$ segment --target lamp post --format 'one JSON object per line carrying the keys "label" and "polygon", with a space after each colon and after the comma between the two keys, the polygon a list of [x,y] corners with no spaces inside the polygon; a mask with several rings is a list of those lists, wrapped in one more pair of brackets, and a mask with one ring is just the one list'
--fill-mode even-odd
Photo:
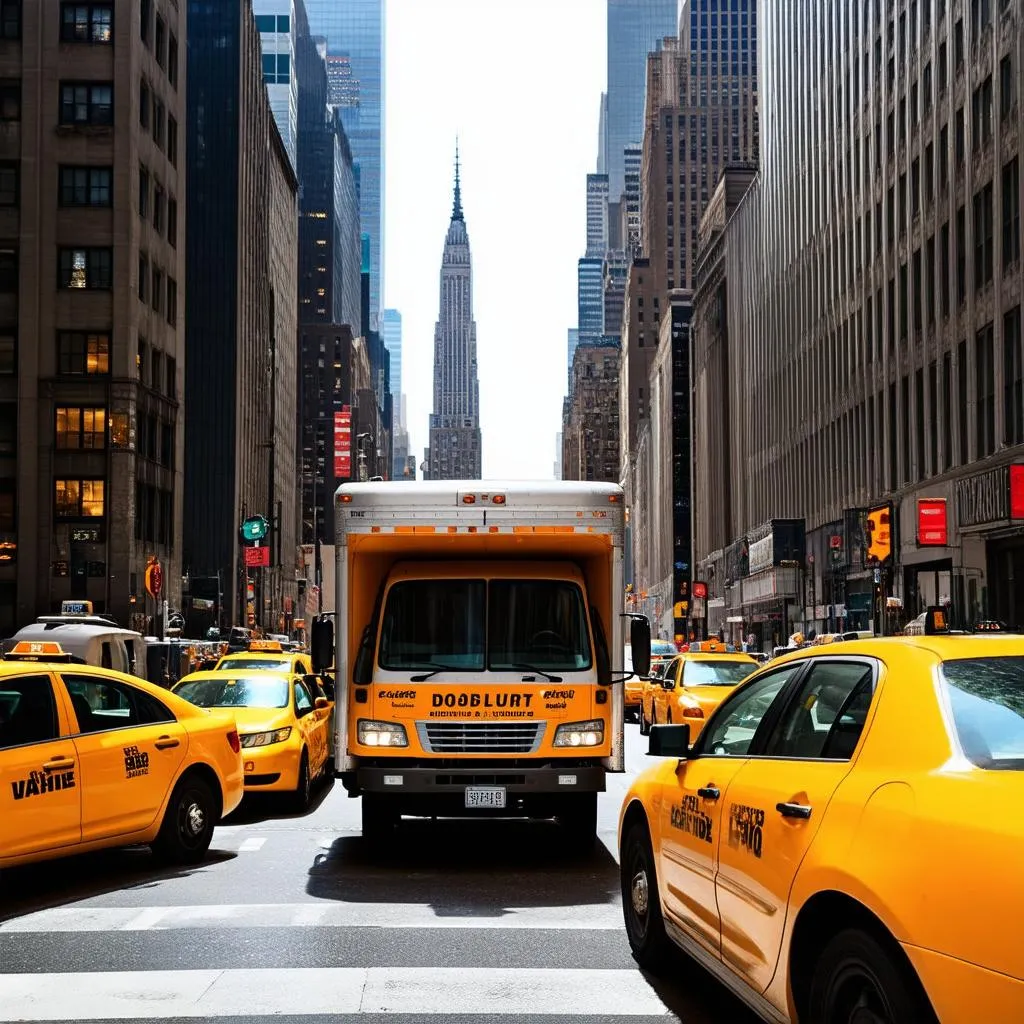
{"label": "lamp post", "polygon": [[367,440],[373,441],[373,435],[368,432],[357,434],[356,440],[358,451],[358,458],[359,462],[358,473],[360,482],[365,482],[368,478],[368,473],[366,463],[366,455],[364,443]]}

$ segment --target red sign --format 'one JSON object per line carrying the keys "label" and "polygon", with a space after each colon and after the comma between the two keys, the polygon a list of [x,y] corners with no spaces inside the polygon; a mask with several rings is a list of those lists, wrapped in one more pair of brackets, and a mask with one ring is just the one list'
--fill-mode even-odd
{"label": "red sign", "polygon": [[159,562],[154,559],[150,561],[146,567],[144,581],[147,592],[155,599],[159,597],[162,587],[162,570]]}
{"label": "red sign", "polygon": [[350,406],[344,405],[341,411],[334,414],[334,475],[336,479],[347,479],[351,477],[351,411]]}
{"label": "red sign", "polygon": [[1011,520],[1024,520],[1024,464],[1014,464],[1009,467],[1009,503],[1010,509],[1009,514]]}
{"label": "red sign", "polygon": [[948,542],[947,511],[947,503],[945,499],[918,499],[918,546],[945,546]]}
{"label": "red sign", "polygon": [[692,594],[695,599],[705,599],[707,596],[707,586],[705,582],[699,582],[695,581],[692,585]]}
{"label": "red sign", "polygon": [[244,565],[247,567],[270,567],[271,562],[269,546],[251,547],[244,547]]}

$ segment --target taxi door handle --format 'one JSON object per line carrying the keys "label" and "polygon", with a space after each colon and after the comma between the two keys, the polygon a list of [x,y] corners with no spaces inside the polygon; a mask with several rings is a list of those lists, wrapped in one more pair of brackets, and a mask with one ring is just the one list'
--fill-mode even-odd
{"label": "taxi door handle", "polygon": [[162,736],[155,741],[155,745],[156,749],[160,750],[178,747],[180,744],[180,740],[169,736]]}
{"label": "taxi door handle", "polygon": [[720,790],[712,784],[705,787],[698,788],[697,795],[702,798],[712,800],[717,800],[720,796]]}
{"label": "taxi door handle", "polygon": [[59,755],[43,764],[44,770],[58,770],[72,766],[75,759],[67,756]]}
{"label": "taxi door handle", "polygon": [[812,806],[788,802],[781,802],[776,804],[776,810],[784,817],[807,820],[811,817]]}

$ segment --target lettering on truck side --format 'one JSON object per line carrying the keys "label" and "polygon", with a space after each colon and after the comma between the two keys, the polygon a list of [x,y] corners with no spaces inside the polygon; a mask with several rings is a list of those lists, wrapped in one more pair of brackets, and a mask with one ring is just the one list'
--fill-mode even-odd
{"label": "lettering on truck side", "polygon": [[522,707],[529,708],[534,695],[529,693],[487,693],[483,694],[475,692],[469,693],[464,692],[458,694],[450,693],[444,694],[436,693],[432,694],[432,707],[437,708],[479,708],[517,708]]}

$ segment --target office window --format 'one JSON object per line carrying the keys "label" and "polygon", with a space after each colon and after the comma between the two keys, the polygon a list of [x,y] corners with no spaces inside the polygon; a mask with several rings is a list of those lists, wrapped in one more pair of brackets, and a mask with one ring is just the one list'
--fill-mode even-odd
{"label": "office window", "polygon": [[957,210],[956,219],[956,277],[957,299],[958,305],[962,306],[966,299],[966,208],[962,206]]}
{"label": "office window", "polygon": [[157,312],[163,312],[163,303],[164,297],[163,292],[164,284],[162,271],[154,266],[152,269],[151,294],[151,302],[153,310]]}
{"label": "office window", "polygon": [[140,165],[139,169],[138,188],[138,205],[140,218],[147,219],[149,214],[150,179],[148,171],[144,166]]}
{"label": "office window", "polygon": [[942,225],[940,232],[939,258],[940,276],[940,289],[942,316],[948,317],[951,309],[950,292],[950,234],[948,221]]}
{"label": "office window", "polygon": [[178,73],[179,50],[177,37],[172,31],[169,36],[167,73],[169,82],[173,88],[177,89],[179,71]]}
{"label": "office window", "polygon": [[1001,119],[1007,118],[1011,112],[1016,99],[1015,92],[1015,80],[1012,56],[1007,54],[1000,63],[1000,113]]}
{"label": "office window", "polygon": [[163,188],[159,184],[155,184],[153,195],[153,225],[158,234],[163,235],[166,218],[166,194]]}
{"label": "office window", "polygon": [[0,376],[14,376],[17,371],[17,329],[0,329]]}
{"label": "office window", "polygon": [[958,403],[956,407],[959,426],[959,465],[967,465],[969,461],[969,434],[967,418],[968,412],[968,372],[966,355],[967,345],[966,340],[960,340],[957,345],[957,377]]}
{"label": "office window", "polygon": [[155,22],[155,28],[154,47],[157,63],[162,67],[166,67],[166,53],[167,31],[166,24],[163,18],[158,13]]}
{"label": "office window", "polygon": [[167,305],[166,314],[167,322],[172,326],[176,326],[177,320],[177,282],[172,278],[168,276],[167,281]]}
{"label": "office window", "polygon": [[0,163],[0,206],[17,206],[19,201],[19,164],[15,162]]}
{"label": "office window", "polygon": [[172,399],[177,400],[177,374],[176,361],[172,356],[167,356],[167,363],[166,394]]}
{"label": "office window", "polygon": [[62,125],[83,125],[104,126],[113,125],[112,84],[108,82],[102,83],[61,83],[61,96],[60,119]]}
{"label": "office window", "polygon": [[112,168],[106,167],[61,166],[59,170],[59,185],[60,205],[66,207],[110,207],[112,203]]}
{"label": "office window", "polygon": [[166,109],[162,102],[154,97],[153,102],[153,112],[152,135],[155,142],[160,149],[164,149],[165,143],[165,131]]}
{"label": "office window", "polygon": [[956,165],[958,169],[964,164],[965,158],[965,131],[964,108],[960,107],[955,111],[954,118],[954,145]]}
{"label": "office window", "polygon": [[993,81],[990,74],[975,90],[972,96],[973,147],[976,152],[991,139],[993,131]]}
{"label": "office window", "polygon": [[952,363],[951,356],[948,352],[943,356],[942,371],[942,407],[939,419],[941,426],[943,441],[941,468],[942,473],[948,471],[953,466],[952,435],[952,421],[953,417],[952,394]]}
{"label": "office window", "polygon": [[149,86],[145,79],[140,79],[140,99],[139,118],[140,126],[148,130],[151,122],[151,94]]}
{"label": "office window", "polygon": [[995,397],[993,335],[993,324],[989,323],[976,333],[975,359],[977,420],[977,458],[983,458],[995,452],[995,418],[994,413]]}
{"label": "office window", "polygon": [[21,86],[19,81],[0,81],[0,121],[16,122],[21,120]]}
{"label": "office window", "polygon": [[168,159],[172,166],[177,166],[178,156],[178,124],[175,118],[169,115],[167,119],[167,153]]}
{"label": "office window", "polygon": [[55,426],[56,448],[60,450],[99,450],[106,447],[106,412],[104,408],[75,407],[66,407],[58,406],[55,411]]}
{"label": "office window", "polygon": [[143,302],[147,301],[149,285],[149,265],[148,260],[145,254],[140,253],[138,260],[138,272],[137,286],[138,298]]}
{"label": "office window", "polygon": [[112,288],[112,249],[108,247],[90,247],[88,248],[60,248],[59,253],[59,268],[58,287],[65,289],[96,289],[103,290]]}
{"label": "office window", "polygon": [[3,247],[0,251],[0,293],[12,294],[17,293],[19,284],[18,263],[18,253],[16,249]]}
{"label": "office window", "polygon": [[58,519],[102,518],[104,514],[105,496],[105,484],[103,480],[87,479],[56,479],[54,487],[55,513]]}
{"label": "office window", "polygon": [[65,42],[74,42],[108,44],[112,42],[113,3],[86,3],[64,2],[61,7],[61,39]]}
{"label": "office window", "polygon": [[1012,445],[1024,443],[1024,352],[1021,335],[1021,308],[1017,306],[1006,314],[1003,321],[1004,367],[1004,426],[1005,444]]}
{"label": "office window", "polygon": [[110,333],[98,332],[92,333],[80,331],[60,331],[58,335],[58,372],[63,375],[105,375],[109,373],[110,342]]}
{"label": "office window", "polygon": [[174,198],[168,200],[167,223],[167,237],[169,242],[173,247],[177,247],[177,229],[178,209],[177,202]]}
{"label": "office window", "polygon": [[948,182],[948,171],[949,131],[948,124],[944,124],[940,130],[938,153],[939,153],[938,168],[938,177],[940,189],[944,189]]}
{"label": "office window", "polygon": [[22,0],[0,0],[0,38],[8,40],[16,40],[21,38],[21,14]]}
{"label": "office window", "polygon": [[992,281],[993,272],[993,187],[990,183],[974,196],[974,239],[975,291],[979,290]]}
{"label": "office window", "polygon": [[276,59],[274,54],[265,54],[262,55],[262,63],[263,79],[266,84],[274,84],[276,81]]}
{"label": "office window", "polygon": [[1020,196],[1019,167],[1018,158],[1015,157],[1002,168],[1002,267],[1005,271],[1020,259]]}
{"label": "office window", "polygon": [[16,402],[0,402],[0,457],[17,456],[17,417],[18,407]]}
{"label": "office window", "polygon": [[151,37],[152,28],[153,6],[153,0],[141,0],[140,5],[140,37],[144,44],[149,45]]}
{"label": "office window", "polygon": [[267,33],[274,33],[276,30],[276,19],[274,15],[262,15],[255,15],[255,24],[258,32],[262,34]]}

